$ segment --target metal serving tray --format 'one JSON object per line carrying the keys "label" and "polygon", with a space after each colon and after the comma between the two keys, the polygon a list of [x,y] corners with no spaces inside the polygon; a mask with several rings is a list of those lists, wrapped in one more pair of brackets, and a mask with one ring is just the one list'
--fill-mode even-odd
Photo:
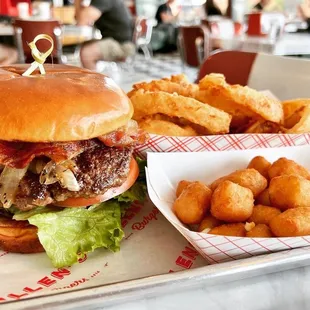
{"label": "metal serving tray", "polygon": [[18,309],[22,308],[26,310],[35,309],[55,309],[61,307],[61,309],[85,309],[85,307],[94,308],[137,299],[142,297],[148,297],[160,294],[166,294],[172,291],[188,287],[210,286],[223,283],[286,270],[305,266],[310,264],[310,247],[264,255],[236,261],[195,268],[191,270],[177,272],[166,274],[147,277],[139,279],[121,282],[102,286],[98,286],[49,296],[35,297],[6,304],[7,309]]}

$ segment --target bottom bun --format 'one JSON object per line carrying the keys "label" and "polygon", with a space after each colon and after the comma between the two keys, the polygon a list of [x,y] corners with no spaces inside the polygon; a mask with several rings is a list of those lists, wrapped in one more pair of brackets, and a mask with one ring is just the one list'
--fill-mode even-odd
{"label": "bottom bun", "polygon": [[41,244],[38,238],[37,233],[37,227],[29,224],[28,221],[18,221],[6,218],[7,217],[0,217],[0,248],[5,251],[9,252],[22,253],[35,253],[44,252],[44,249]]}

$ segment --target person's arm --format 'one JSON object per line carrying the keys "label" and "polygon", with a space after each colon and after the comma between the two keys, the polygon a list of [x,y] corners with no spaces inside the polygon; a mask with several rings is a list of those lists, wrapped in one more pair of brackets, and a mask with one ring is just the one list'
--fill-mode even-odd
{"label": "person's arm", "polygon": [[96,3],[99,1],[95,0],[91,1],[91,5],[87,7],[83,7],[81,4],[82,0],[75,0],[75,17],[78,25],[93,25],[100,17],[103,11],[103,9],[106,9],[107,5],[104,4],[107,2],[103,1],[102,3],[98,3],[101,4],[102,8]]}
{"label": "person's arm", "polygon": [[298,13],[300,14],[298,14],[307,24],[307,30],[310,31],[310,8],[305,4],[300,4],[298,7]]}
{"label": "person's arm", "polygon": [[176,17],[166,12],[162,12],[160,15],[161,19],[163,23],[173,23],[171,22],[175,21]]}
{"label": "person's arm", "polygon": [[298,12],[302,19],[307,20],[310,16],[310,12],[309,7],[305,4],[303,3],[298,6]]}
{"label": "person's arm", "polygon": [[87,6],[89,7],[81,7],[79,11],[79,13],[76,17],[78,26],[79,25],[92,25],[99,19],[101,15],[101,11],[98,9],[92,6]]}
{"label": "person's arm", "polygon": [[81,5],[81,1],[83,0],[74,0],[75,14],[75,19],[77,20],[80,14]]}

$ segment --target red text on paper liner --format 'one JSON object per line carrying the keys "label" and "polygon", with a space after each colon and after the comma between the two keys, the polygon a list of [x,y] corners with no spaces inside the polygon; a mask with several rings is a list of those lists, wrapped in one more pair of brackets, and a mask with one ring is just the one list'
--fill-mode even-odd
{"label": "red text on paper liner", "polygon": [[[40,291],[45,288],[49,288],[56,285],[62,280],[71,274],[71,270],[64,268],[60,268],[54,271],[53,271],[48,275],[43,277],[37,281],[35,286],[27,286],[22,289],[20,293],[11,293],[4,297],[0,297],[0,302],[4,302],[12,300],[18,300],[26,297],[32,294]],[[125,227],[129,222],[131,220],[141,211],[142,205],[137,204],[133,204],[127,211],[125,215],[122,220],[122,226]],[[72,282],[68,285],[60,288],[54,288],[58,290],[65,289],[69,289],[80,285],[85,283],[90,280],[84,277],[84,278],[79,279]],[[85,256],[79,259],[79,263],[84,263],[87,259],[87,254]],[[92,278],[100,273],[100,271],[97,271],[89,277]],[[0,257],[10,254],[7,252],[3,252]]]}
{"label": "red text on paper liner", "polygon": [[[176,266],[182,267],[182,268],[186,269],[190,269],[193,265],[194,262],[199,255],[198,251],[189,243],[188,244],[182,251],[180,255],[176,258],[175,262]],[[174,272],[174,270],[169,270],[169,272]]]}

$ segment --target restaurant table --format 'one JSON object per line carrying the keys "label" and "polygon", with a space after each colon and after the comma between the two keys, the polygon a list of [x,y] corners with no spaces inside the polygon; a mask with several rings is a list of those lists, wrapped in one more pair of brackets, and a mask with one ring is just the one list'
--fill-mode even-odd
{"label": "restaurant table", "polygon": [[[142,292],[139,297],[132,297],[121,301],[117,304],[104,303],[102,298],[102,302],[92,307],[82,302],[78,306],[74,305],[70,309],[70,305],[57,304],[59,309],[90,310],[97,310],[101,309],[110,310],[186,310],[190,309],[197,310],[289,310],[306,310],[310,309],[310,268],[300,264],[297,260],[291,266],[291,270],[284,271],[280,268],[271,270],[268,274],[260,275],[256,273],[244,274],[244,278],[240,280],[232,281],[215,282],[211,285],[188,286],[181,289],[174,284],[167,288],[162,289],[161,293],[157,292],[146,296]],[[137,65],[145,65],[145,69],[149,68],[159,79],[158,73],[167,76],[167,74],[161,66],[168,68],[174,67],[171,59],[166,55],[159,57],[155,56],[149,64],[142,64],[143,55],[138,55]],[[134,72],[130,75],[126,73],[122,74],[122,80],[117,82],[125,91],[129,91],[133,83],[153,79],[154,75],[150,76],[150,72],[141,73]],[[181,68],[181,64],[179,58],[175,55],[175,67]],[[11,307],[3,305],[4,309],[9,309]],[[43,303],[40,309],[46,309]],[[157,65],[158,71],[153,70]],[[66,293],[63,297],[65,300]]]}
{"label": "restaurant table", "polygon": [[[65,24],[62,28],[62,43],[64,46],[71,45],[77,45],[93,39],[100,39],[100,35],[97,30],[96,30],[92,27],[88,26],[66,25]],[[12,25],[6,24],[0,24],[0,36],[13,36],[14,34],[14,30]]]}
{"label": "restaurant table", "polygon": [[212,45],[220,48],[226,50],[238,50],[250,52],[261,52],[268,53],[276,55],[310,55],[310,33],[285,33],[276,40],[271,38],[265,37],[259,37],[243,35],[239,36],[227,37],[220,37],[214,36],[211,38],[212,42]]}
{"label": "restaurant table", "polygon": [[[84,304],[79,307],[74,306],[74,310],[91,310],[95,309],[116,310],[186,310],[190,309],[197,310],[284,310],[306,310],[310,309],[310,268],[300,264],[296,261],[291,266],[291,270],[284,271],[280,268],[271,270],[272,273],[262,275],[254,274],[245,274],[243,279],[236,281],[224,282],[220,283],[216,282],[212,285],[204,286],[190,286],[180,289],[177,285],[173,285],[158,292],[150,295],[141,294],[138,298],[134,297],[123,300],[116,304],[111,304],[103,302],[91,307]],[[118,83],[126,92],[130,90],[133,83],[152,80],[154,77],[150,76],[156,66],[157,56],[155,56],[152,63],[147,64],[152,72],[144,73],[122,74]],[[158,65],[165,64],[168,69],[171,65],[167,65],[167,61],[160,57]],[[167,77],[167,72],[155,72]],[[137,63],[140,64],[139,57]]]}
{"label": "restaurant table", "polygon": [[13,36],[14,32],[13,27],[11,25],[0,23],[0,36]]}
{"label": "restaurant table", "polygon": [[[149,296],[140,296],[139,300],[129,300],[125,301],[121,304],[95,309],[116,310],[154,310],[158,309],[165,310],[188,310],[186,309],[226,310],[306,310],[310,309],[310,267],[303,267],[297,269],[249,278],[228,283],[217,284],[213,286],[202,287],[191,287],[181,290],[174,289],[172,286],[169,292],[161,295]],[[95,308],[88,308],[84,306],[80,308],[75,308],[75,310],[89,310]]]}

